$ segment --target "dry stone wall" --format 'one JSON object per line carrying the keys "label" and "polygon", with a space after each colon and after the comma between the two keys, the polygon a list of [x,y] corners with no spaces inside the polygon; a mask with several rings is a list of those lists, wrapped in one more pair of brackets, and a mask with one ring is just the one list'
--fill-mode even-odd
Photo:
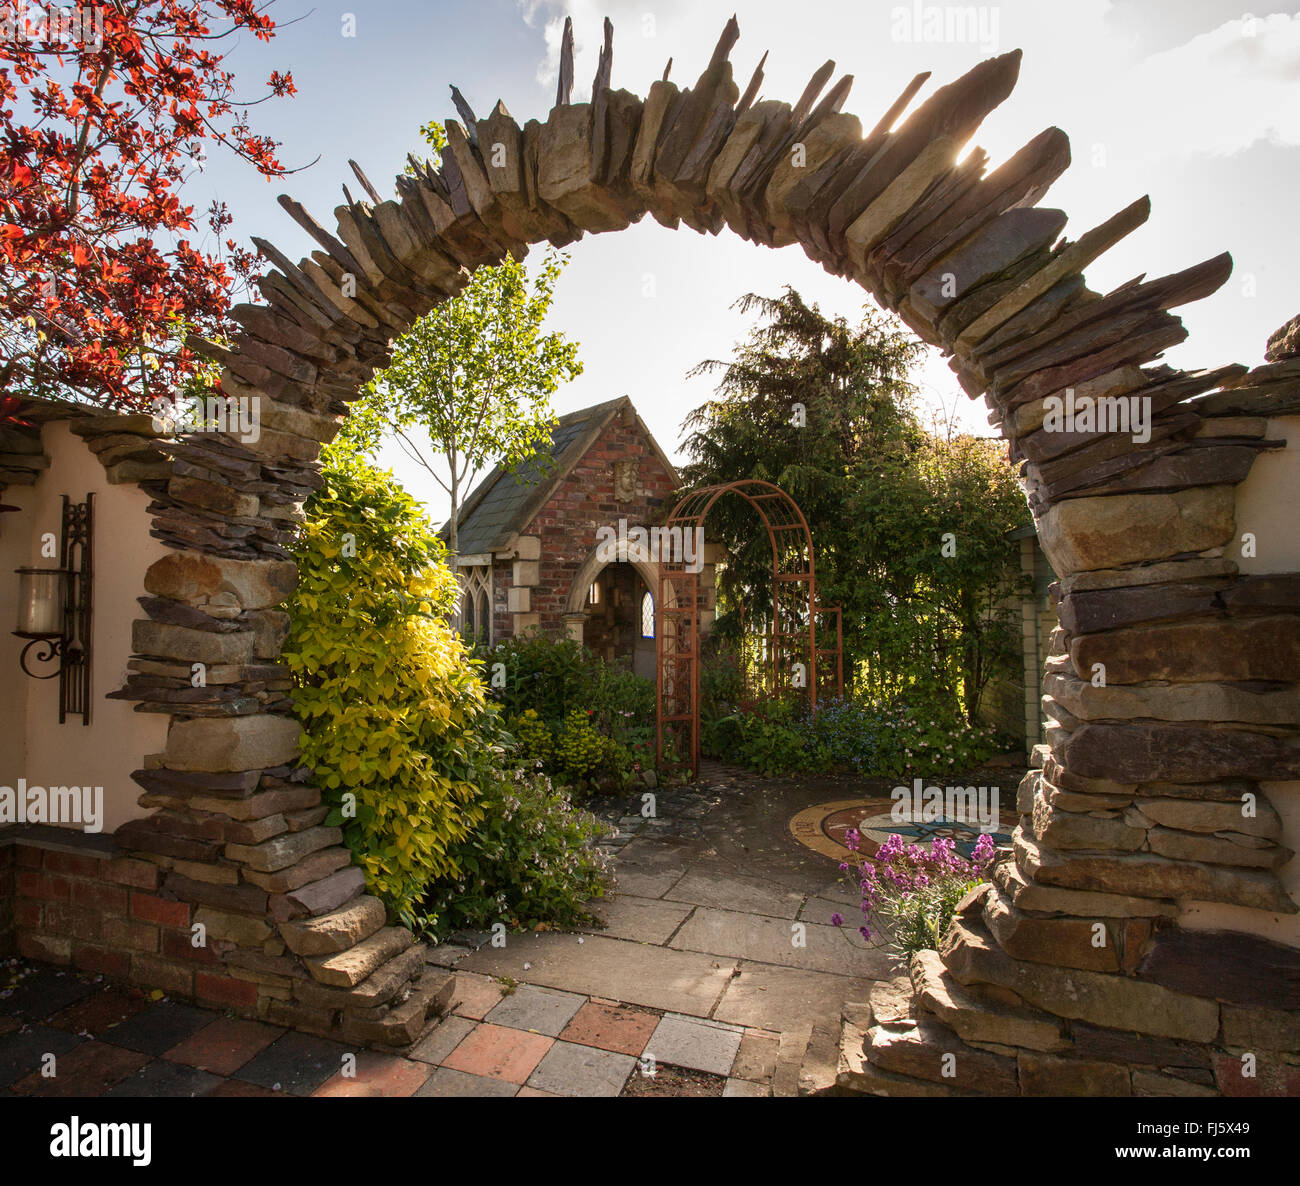
{"label": "dry stone wall", "polygon": [[[1231,272],[1228,255],[1100,295],[1087,288],[1081,269],[1149,216],[1144,198],[1074,239],[1063,238],[1066,214],[1037,204],[1069,162],[1068,137],[1050,127],[990,173],[982,150],[955,155],[1016,83],[1020,53],[995,56],[930,95],[891,131],[926,79],[920,75],[872,127],[841,111],[852,81],[823,66],[796,102],[758,101],[762,67],[741,91],[727,57],[740,31],[732,20],[700,80],[684,89],[664,76],[644,99],[610,86],[610,29],[590,103],[571,104],[572,40],[566,36],[557,105],[544,120],[519,125],[500,103],[486,118],[450,122],[440,163],[415,163],[386,199],[354,165],[362,198],[346,193],[331,233],[288,197],[281,204],[319,247],[296,264],[263,240],[265,305],[237,307],[232,345],[191,343],[221,363],[224,393],[261,399],[265,429],[255,444],[195,433],[172,448],[170,477],[153,488],[155,532],[176,551],[149,570],[129,695],[173,716],[167,748],[136,774],[155,813],[117,841],[162,871],[162,889],[206,920],[227,974],[258,986],[254,1013],[323,1032],[396,1042],[420,1028],[440,993],[409,933],[385,925],[300,765],[277,652],[286,625],[279,607],[293,582],[286,531],[319,478],[316,458],[363,382],[388,361],[390,339],[465,285],[470,271],[545,240],[560,245],[643,218],[775,246],[797,242],[831,273],[852,279],[950,357],[955,377],[972,397],[984,395],[1023,475],[1044,548],[1059,574],[1060,625],[1048,665],[1048,743],[1020,792],[1014,858],[965,907],[941,954],[919,958],[906,1015],[868,1023],[847,1083],[884,1093],[1294,1090],[1297,1067],[1297,951],[1262,938],[1187,933],[1174,923],[1181,902],[1209,901],[1280,914],[1298,910],[1277,876],[1288,854],[1262,781],[1300,777],[1296,722],[1297,576],[1240,577],[1224,552],[1235,531],[1233,489],[1268,442],[1260,425],[1300,400],[1295,322],[1274,336],[1267,366],[1183,371],[1155,361],[1187,333],[1171,308],[1214,292]],[[1066,394],[1139,398],[1151,417],[1147,440],[1081,423],[1063,431],[1051,423],[1053,399]],[[196,697],[182,685],[195,662],[208,664],[207,690]],[[1245,1079],[1241,1054],[1253,1054],[1261,1070]]]}

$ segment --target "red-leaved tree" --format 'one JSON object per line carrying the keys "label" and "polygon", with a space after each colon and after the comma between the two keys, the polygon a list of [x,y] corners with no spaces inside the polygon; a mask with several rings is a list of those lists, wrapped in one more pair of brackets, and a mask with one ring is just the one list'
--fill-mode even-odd
{"label": "red-leaved tree", "polygon": [[157,395],[169,395],[205,363],[182,345],[186,331],[220,336],[232,298],[251,282],[257,256],[223,237],[232,220],[223,202],[206,211],[212,247],[196,246],[196,215],[179,194],[186,178],[200,167],[209,141],[242,157],[268,178],[283,175],[276,142],[252,132],[248,107],[295,91],[290,73],[272,72],[266,93],[251,101],[236,98],[223,43],[243,32],[267,42],[276,25],[255,0],[93,0],[55,24],[46,5],[0,0],[0,397],[33,396],[69,398],[111,406],[146,408]]}

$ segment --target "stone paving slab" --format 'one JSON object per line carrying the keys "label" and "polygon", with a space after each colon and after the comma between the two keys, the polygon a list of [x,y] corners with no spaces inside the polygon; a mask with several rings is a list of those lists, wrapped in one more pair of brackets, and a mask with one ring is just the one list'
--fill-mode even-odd
{"label": "stone paving slab", "polygon": [[588,904],[605,924],[604,928],[586,928],[606,937],[661,945],[665,944],[690,914],[693,906],[659,900],[655,898],[639,897],[629,893],[617,893],[609,898],[592,900]]}
{"label": "stone paving slab", "polygon": [[742,1040],[742,1031],[738,1028],[698,1018],[669,1014],[663,1018],[646,1046],[644,1056],[653,1058],[656,1064],[668,1064],[722,1076],[729,1076]]}
{"label": "stone paving slab", "polygon": [[779,1035],[762,1033],[749,1030],[744,1033],[731,1074],[737,1078],[757,1082],[770,1082],[775,1071],[779,1047]]}
{"label": "stone paving slab", "polygon": [[861,897],[860,890],[852,883],[842,878],[827,883],[818,887],[809,896],[840,904],[841,912],[844,905],[849,905],[856,911],[860,907]]}
{"label": "stone paving slab", "polygon": [[[135,996],[110,986],[89,995],[54,1014],[49,1021],[52,1026],[86,1037],[102,1037],[125,1021],[150,1007],[151,1003],[141,995]],[[48,1008],[52,1002],[42,1005]]]}
{"label": "stone paving slab", "polygon": [[417,1097],[513,1097],[518,1089],[516,1085],[502,1080],[479,1076],[444,1067],[440,1067],[434,1070],[426,1082],[413,1094]]}
{"label": "stone paving slab", "polygon": [[805,895],[765,879],[743,875],[709,862],[701,862],[684,875],[665,896],[668,900],[685,902],[705,907],[782,918],[795,919]]}
{"label": "stone paving slab", "polygon": [[660,1015],[646,1010],[610,1002],[588,1001],[578,1012],[560,1036],[562,1040],[635,1056],[641,1054],[660,1020]]}
{"label": "stone paving slab", "polygon": [[870,990],[870,980],[746,962],[741,964],[741,974],[730,981],[727,991],[714,1014],[717,1019],[739,1025],[776,1032],[790,1032],[820,1023],[835,1024],[844,1001],[865,1000]]}
{"label": "stone paving slab", "polygon": [[455,986],[452,999],[452,1012],[479,1021],[500,1001],[504,993],[504,987],[485,976],[472,974],[458,969],[455,979]]}
{"label": "stone paving slab", "polygon": [[430,1066],[375,1050],[363,1050],[358,1052],[355,1066],[350,1074],[341,1069],[312,1094],[316,1097],[411,1097],[427,1080],[431,1071]]}
{"label": "stone paving slab", "polygon": [[464,961],[464,969],[493,976],[510,976],[517,980],[673,1012],[707,1017],[724,991],[737,960],[593,936],[579,937],[571,934],[547,933],[536,936],[523,936],[501,949],[483,948]]}
{"label": "stone paving slab", "polygon": [[310,1095],[342,1067],[343,1055],[356,1053],[343,1044],[295,1032],[289,1032],[255,1057],[237,1072],[236,1078],[289,1095]]}
{"label": "stone paving slab", "polygon": [[820,925],[830,925],[831,915],[838,913],[843,917],[845,927],[851,932],[855,932],[862,922],[860,901],[844,901],[823,897],[811,897],[805,903],[798,915],[800,920]]}
{"label": "stone paving slab", "polygon": [[727,1082],[723,1092],[725,1098],[745,1097],[758,1098],[766,1098],[772,1095],[770,1086],[741,1079],[731,1078]]}
{"label": "stone paving slab", "polygon": [[269,1098],[284,1097],[284,1093],[265,1088],[257,1085],[236,1079],[226,1079],[208,1094],[213,1097],[222,1098]]}
{"label": "stone paving slab", "polygon": [[883,951],[865,947],[860,936],[829,925],[801,924],[805,946],[795,946],[793,941],[797,933],[789,920],[701,907],[697,909],[671,942],[673,948],[840,975],[880,978],[892,963]]}
{"label": "stone paving slab", "polygon": [[83,1097],[96,1095],[142,1069],[151,1060],[146,1056],[101,1042],[87,1041],[55,1059],[53,1074],[47,1076],[42,1066],[11,1086],[15,1094],[43,1097]]}
{"label": "stone paving slab", "polygon": [[38,1012],[47,1017],[83,999],[96,990],[94,984],[76,976],[45,967],[39,967],[32,974],[25,977],[15,988],[0,999],[0,1014],[24,1014]]}
{"label": "stone paving slab", "polygon": [[615,887],[618,893],[653,899],[660,898],[672,889],[681,878],[682,869],[656,869],[630,864],[626,864],[620,861],[615,869]]}
{"label": "stone paving slab", "polygon": [[36,1025],[6,1034],[0,1042],[0,1088],[4,1088],[27,1077],[34,1071],[39,1071],[45,1053],[53,1053],[57,1059],[72,1051],[84,1041],[78,1036],[42,1025]]}
{"label": "stone paving slab", "polygon": [[448,1015],[442,1019],[434,1029],[408,1051],[408,1057],[420,1061],[433,1064],[441,1063],[475,1027],[475,1021],[456,1015]]}
{"label": "stone paving slab", "polygon": [[477,1026],[443,1061],[443,1066],[475,1075],[506,1081],[518,1086],[524,1083],[554,1043],[551,1037],[495,1025],[484,1022]]}
{"label": "stone paving slab", "polygon": [[194,1097],[208,1094],[224,1082],[219,1076],[181,1064],[159,1059],[151,1062],[137,1072],[104,1092],[106,1098]]}
{"label": "stone paving slab", "polygon": [[115,1045],[154,1056],[160,1056],[213,1022],[215,1016],[210,1011],[176,1001],[161,1001],[114,1027],[106,1038]]}
{"label": "stone paving slab", "polygon": [[555,1037],[562,1031],[586,1001],[584,996],[526,984],[508,994],[484,1017],[487,1022]]}
{"label": "stone paving slab", "polygon": [[219,1018],[167,1052],[166,1058],[205,1071],[224,1076],[232,1075],[282,1035],[285,1031],[260,1022],[223,1018]]}
{"label": "stone paving slab", "polygon": [[557,1095],[591,1097],[619,1095],[637,1061],[633,1056],[557,1040],[526,1082],[529,1087]]}
{"label": "stone paving slab", "polygon": [[681,873],[696,860],[709,854],[709,849],[696,841],[682,840],[671,837],[647,835],[634,840],[625,846],[619,855],[619,865],[628,864],[648,869]]}

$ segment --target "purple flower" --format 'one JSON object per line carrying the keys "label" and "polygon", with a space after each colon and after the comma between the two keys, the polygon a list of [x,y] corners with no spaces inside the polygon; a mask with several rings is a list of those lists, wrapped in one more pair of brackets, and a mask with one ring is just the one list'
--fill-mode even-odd
{"label": "purple flower", "polygon": [[837,912],[832,914],[830,919],[831,925],[838,927],[842,926],[844,920],[843,919],[842,915]]}

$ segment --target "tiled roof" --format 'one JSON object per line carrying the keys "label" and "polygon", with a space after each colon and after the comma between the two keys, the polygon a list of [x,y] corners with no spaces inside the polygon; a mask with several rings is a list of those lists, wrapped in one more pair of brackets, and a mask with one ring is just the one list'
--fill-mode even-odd
{"label": "tiled roof", "polygon": [[[498,466],[473,491],[463,504],[458,534],[458,550],[461,555],[491,552],[505,547],[512,536],[522,531],[536,512],[539,494],[563,479],[615,412],[629,401],[623,397],[561,416],[552,431],[550,445],[541,458],[522,463],[513,475]],[[444,524],[440,533],[446,538],[450,524]]]}

